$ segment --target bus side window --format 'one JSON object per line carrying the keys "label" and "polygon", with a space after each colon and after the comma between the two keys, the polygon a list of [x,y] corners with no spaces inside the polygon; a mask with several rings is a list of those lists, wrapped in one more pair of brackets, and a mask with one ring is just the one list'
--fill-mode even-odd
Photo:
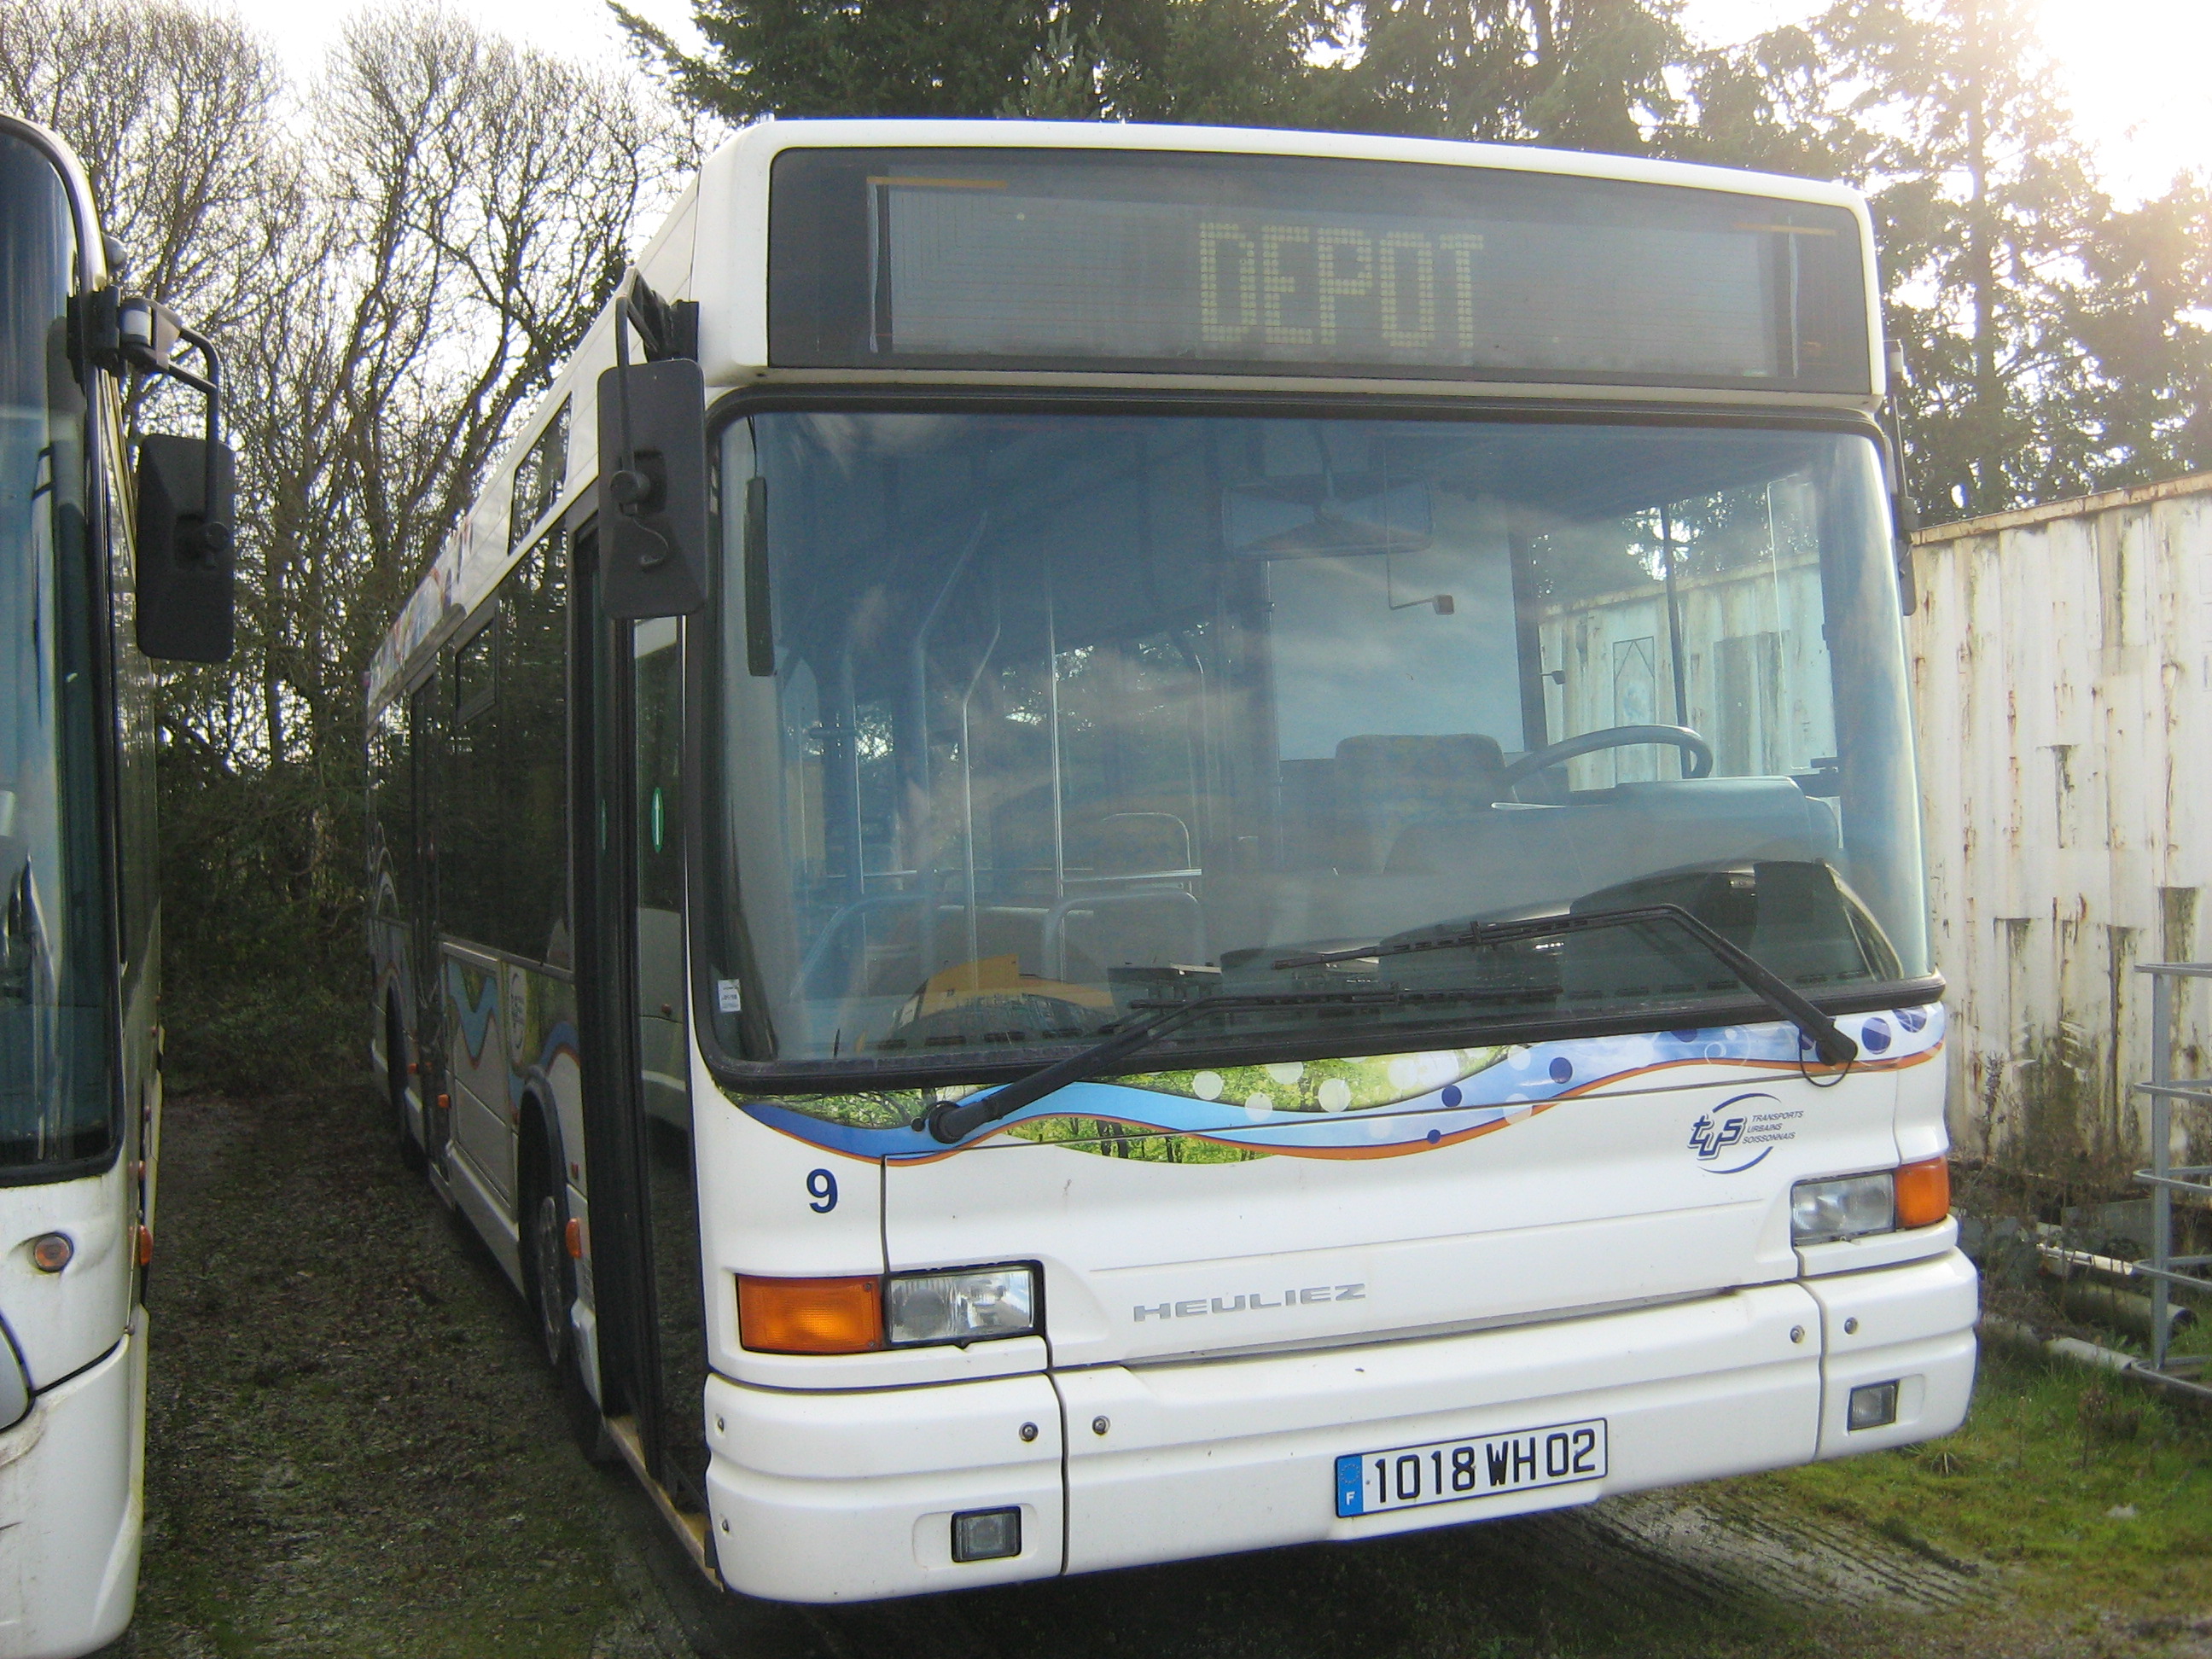
{"label": "bus side window", "polygon": [[440,927],[444,933],[479,946],[495,946],[496,894],[507,856],[506,813],[497,780],[496,647],[501,620],[496,612],[455,648],[451,659],[452,704],[441,783],[442,826],[440,848]]}
{"label": "bus side window", "polygon": [[454,725],[447,767],[447,821],[441,882],[447,929],[475,944],[529,961],[568,966],[572,950],[568,911],[564,560],[561,538],[550,534],[532,549],[500,585],[496,617],[459,647],[454,657]]}
{"label": "bus side window", "polygon": [[564,539],[556,531],[543,537],[501,585],[503,636],[498,697],[499,744],[498,794],[504,805],[507,857],[495,926],[501,948],[530,959],[568,967],[572,954],[568,889],[568,827],[566,696],[566,564]]}
{"label": "bus side window", "polygon": [[368,873],[374,917],[398,921],[410,914],[413,834],[412,779],[406,724],[408,701],[396,696],[376,716],[370,736]]}

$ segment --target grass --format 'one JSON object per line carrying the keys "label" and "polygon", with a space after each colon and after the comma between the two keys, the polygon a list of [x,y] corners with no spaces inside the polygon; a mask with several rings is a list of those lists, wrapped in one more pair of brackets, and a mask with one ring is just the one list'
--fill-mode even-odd
{"label": "grass", "polygon": [[417,1180],[398,1170],[375,1102],[335,1091],[332,1096],[172,1099],[153,1291],[146,1551],[136,1644],[139,1659],[273,1655],[527,1659],[656,1652],[641,1615],[640,1574],[611,1533],[607,1486],[620,1478],[587,1467],[569,1444],[561,1392],[531,1345],[523,1310],[483,1252],[465,1247]]}
{"label": "grass", "polygon": [[[262,1655],[646,1659],[683,1650],[639,1552],[647,1522],[623,1475],[586,1467],[567,1439],[561,1395],[532,1349],[528,1316],[496,1270],[393,1159],[381,1103],[362,1091],[173,1099],[155,1283],[148,1547],[137,1650],[140,1659]],[[1860,1659],[1939,1653],[1975,1659],[2166,1655],[2212,1610],[2212,1416],[2081,1367],[1991,1346],[1966,1427],[1942,1442],[1663,1495],[1714,1520],[1773,1522],[1850,1553],[1971,1566],[1936,1575],[1968,1589],[1964,1608],[1929,1615],[1793,1594],[1755,1549],[1720,1575],[1687,1571],[1671,1547],[1626,1545],[1587,1510],[1463,1526],[1343,1547],[1291,1549],[793,1616],[723,1651],[858,1659],[1547,1659],[1571,1655],[1711,1659]]]}
{"label": "grass", "polygon": [[2100,1611],[2138,1618],[2201,1613],[2212,1604],[2212,1414],[2078,1364],[2007,1346],[1985,1345],[1972,1412],[1958,1434],[1923,1446],[1759,1477],[1801,1504],[1926,1550],[1996,1567],[2002,1595],[2023,1613],[2072,1620]]}

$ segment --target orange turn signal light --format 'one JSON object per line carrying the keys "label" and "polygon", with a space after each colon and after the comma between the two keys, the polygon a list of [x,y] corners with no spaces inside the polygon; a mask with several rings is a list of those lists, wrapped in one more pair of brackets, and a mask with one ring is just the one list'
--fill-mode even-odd
{"label": "orange turn signal light", "polygon": [[1950,1212],[1948,1159],[1941,1157],[1902,1165],[1894,1172],[1895,1225],[1902,1231],[1940,1224]]}
{"label": "orange turn signal light", "polygon": [[872,1351],[884,1346],[881,1282],[877,1277],[770,1278],[738,1275],[738,1286],[740,1343],[753,1352],[805,1354],[841,1354]]}

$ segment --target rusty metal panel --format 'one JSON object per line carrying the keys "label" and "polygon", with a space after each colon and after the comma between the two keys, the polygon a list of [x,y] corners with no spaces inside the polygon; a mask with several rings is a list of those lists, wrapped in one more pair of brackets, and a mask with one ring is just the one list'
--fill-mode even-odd
{"label": "rusty metal panel", "polygon": [[[2150,987],[2137,963],[2212,957],[2212,916],[2199,917],[2212,877],[2212,475],[1941,527],[1917,538],[1920,611],[1908,623],[1918,730],[1935,956],[1951,984],[1950,1103],[1953,1138],[1961,1151],[2065,1178],[2103,1178],[2142,1159],[2146,1128],[2128,1085],[2150,1073]],[[2195,1007],[2178,1023],[2175,1074],[2203,1075],[2212,1037],[2212,1007]],[[2212,1124],[2179,1121],[2176,1146],[2212,1159]]]}

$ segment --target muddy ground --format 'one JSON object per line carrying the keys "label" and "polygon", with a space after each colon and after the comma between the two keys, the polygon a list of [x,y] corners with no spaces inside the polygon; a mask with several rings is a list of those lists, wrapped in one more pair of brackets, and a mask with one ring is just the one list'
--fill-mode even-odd
{"label": "muddy ground", "polygon": [[[1977,1415],[2008,1426],[1945,1451],[1906,1453],[1353,1547],[1318,1547],[861,1608],[805,1610],[737,1601],[704,1590],[622,1470],[592,1466],[578,1450],[566,1402],[534,1351],[521,1308],[487,1255],[397,1163],[372,1096],[350,1085],[309,1097],[173,1097],[167,1114],[154,1304],[146,1556],[137,1624],[112,1659],[255,1655],[678,1659],[695,1653],[779,1659],[1184,1659],[1184,1656],[1471,1659],[1541,1655],[2212,1655],[2212,1596],[2198,1606],[2212,1498],[2200,1429],[2157,1416],[2124,1451],[2145,1474],[2104,1468],[2084,1441],[2079,1485],[2054,1533],[2007,1530],[2004,1457],[2027,1471],[2033,1424],[2066,1425],[2081,1383],[2002,1362],[1985,1376]],[[2142,1575],[2100,1480],[2153,1481],[2174,1573]]]}

